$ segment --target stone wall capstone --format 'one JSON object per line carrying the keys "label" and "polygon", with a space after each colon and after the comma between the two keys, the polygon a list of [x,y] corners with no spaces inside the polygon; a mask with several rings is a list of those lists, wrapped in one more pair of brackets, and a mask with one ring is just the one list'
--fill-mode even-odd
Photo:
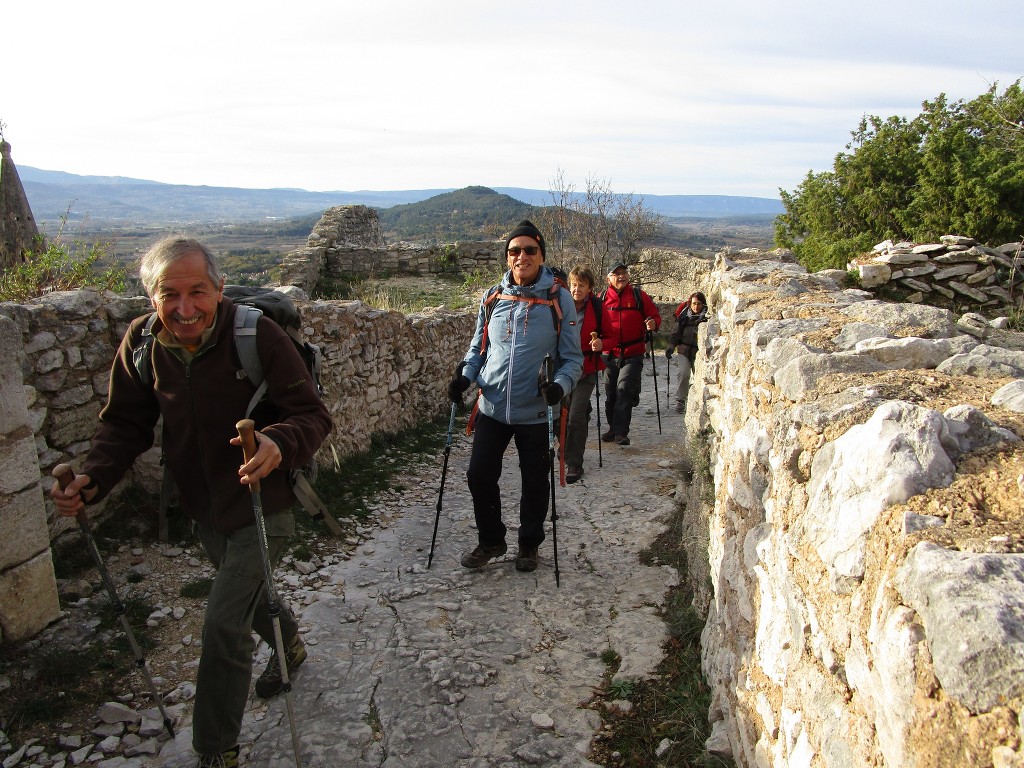
{"label": "stone wall capstone", "polygon": [[702,640],[703,666],[712,691],[710,751],[730,755],[739,766],[814,768],[961,766],[1020,766],[1022,762],[1021,712],[1024,694],[1024,557],[1020,535],[972,530],[965,504],[986,502],[953,484],[964,461],[993,456],[980,473],[1006,490],[1013,511],[1024,501],[1024,442],[1024,352],[981,342],[977,318],[966,322],[949,311],[923,305],[886,303],[770,254],[718,256],[709,297],[713,318],[701,328],[702,353],[686,417],[694,480],[685,516],[691,527],[684,536],[697,606],[708,613]]}

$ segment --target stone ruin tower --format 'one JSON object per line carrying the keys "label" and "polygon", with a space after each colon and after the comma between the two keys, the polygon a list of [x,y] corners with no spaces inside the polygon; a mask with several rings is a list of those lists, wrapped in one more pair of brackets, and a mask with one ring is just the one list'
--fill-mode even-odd
{"label": "stone ruin tower", "polygon": [[33,248],[39,233],[26,195],[15,165],[11,157],[11,144],[0,138],[0,219],[0,269],[5,269],[21,263],[24,259],[24,252]]}
{"label": "stone ruin tower", "polygon": [[282,262],[282,284],[299,286],[310,293],[314,290],[322,276],[329,276],[348,271],[364,272],[372,269],[380,264],[387,252],[378,216],[375,210],[365,205],[342,205],[326,210],[308,237],[306,246],[289,253]]}

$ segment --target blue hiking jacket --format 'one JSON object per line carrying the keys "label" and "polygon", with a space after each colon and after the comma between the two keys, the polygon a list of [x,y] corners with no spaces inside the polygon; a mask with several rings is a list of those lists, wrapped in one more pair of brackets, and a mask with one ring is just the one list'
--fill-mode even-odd
{"label": "blue hiking jacket", "polygon": [[[479,386],[481,393],[479,404],[481,413],[507,424],[526,424],[546,422],[548,405],[537,388],[545,354],[550,354],[555,362],[555,381],[567,395],[581,377],[583,361],[575,302],[567,289],[559,289],[555,295],[562,311],[561,332],[556,329],[551,305],[508,299],[496,299],[488,325],[486,349],[481,353],[484,325],[487,315],[486,299],[495,288],[485,291],[481,299],[475,333],[465,360],[463,375]],[[497,288],[502,295],[548,300],[555,279],[550,269],[543,265],[537,281],[529,286],[517,286],[511,280],[511,271],[507,272]]]}

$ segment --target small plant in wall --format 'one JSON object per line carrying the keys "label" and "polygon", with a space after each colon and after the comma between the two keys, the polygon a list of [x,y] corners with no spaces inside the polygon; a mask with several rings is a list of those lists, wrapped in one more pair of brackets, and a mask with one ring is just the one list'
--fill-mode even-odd
{"label": "small plant in wall", "polygon": [[444,272],[459,272],[459,246],[457,242],[455,243],[447,243],[439,245],[437,260],[439,271]]}

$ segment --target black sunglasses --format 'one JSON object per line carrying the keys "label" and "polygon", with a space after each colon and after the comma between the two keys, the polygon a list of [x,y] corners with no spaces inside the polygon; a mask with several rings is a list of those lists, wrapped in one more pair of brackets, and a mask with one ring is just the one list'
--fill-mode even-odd
{"label": "black sunglasses", "polygon": [[507,253],[515,257],[520,255],[520,253],[524,253],[528,256],[536,256],[541,249],[537,246],[526,246],[524,247],[512,247],[508,248]]}

